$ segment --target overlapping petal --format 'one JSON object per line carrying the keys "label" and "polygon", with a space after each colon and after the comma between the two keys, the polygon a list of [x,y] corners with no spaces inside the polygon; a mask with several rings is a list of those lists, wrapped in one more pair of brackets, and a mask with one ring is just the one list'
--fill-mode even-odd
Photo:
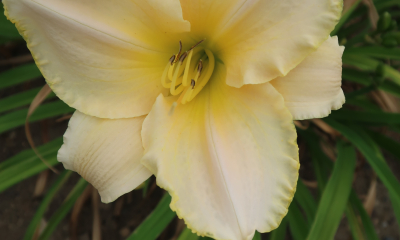
{"label": "overlapping petal", "polygon": [[171,54],[169,51],[171,46],[177,46],[176,39],[170,39],[175,32],[186,32],[190,30],[190,23],[182,19],[182,11],[178,0],[153,0],[149,1],[131,0],[110,1],[104,0],[5,0],[6,15],[15,23],[20,32],[25,38],[37,64],[54,92],[66,103],[82,112],[93,116],[109,118],[125,118],[139,116],[147,114],[162,88],[160,80],[164,66]]}
{"label": "overlapping petal", "polygon": [[198,233],[220,239],[244,239],[251,240],[256,229],[261,232],[268,232],[277,227],[286,213],[295,191],[299,167],[296,134],[291,115],[284,105],[283,97],[268,83],[257,85],[248,85],[238,89],[225,85],[226,71],[220,63],[210,82],[192,102],[177,106],[174,112],[170,112],[171,106],[176,99],[159,96],[153,108],[143,123],[142,137],[145,153],[142,163],[156,175],[158,185],[168,190],[173,198],[170,206],[179,216],[185,220],[189,227]]}
{"label": "overlapping petal", "polygon": [[341,88],[342,70],[342,55],[345,48],[338,45],[338,40],[336,36],[330,38],[322,44],[318,50],[310,55],[298,66],[290,72],[287,76],[273,80],[271,83],[284,97],[286,105],[295,119],[300,120],[314,118],[321,118],[330,114],[331,110],[336,110],[342,107],[345,101],[345,97]]}
{"label": "overlapping petal", "polygon": [[103,202],[109,202],[113,201],[123,194],[131,191],[152,175],[140,162],[143,155],[143,148],[140,133],[144,117],[112,120],[108,119],[102,119],[86,115],[78,111],[76,111],[70,121],[68,129],[64,136],[64,143],[58,154],[58,160],[63,163],[65,168],[77,172],[94,186],[99,192]]}
{"label": "overlapping petal", "polygon": [[342,0],[250,0],[223,0],[219,1],[209,0],[199,1],[181,0],[184,18],[191,22],[193,34],[206,37],[214,45],[214,51],[227,66],[227,84],[238,88],[244,84],[253,84],[267,82],[277,77],[285,75],[302,61],[308,55],[319,47],[327,38],[340,18],[342,7]]}

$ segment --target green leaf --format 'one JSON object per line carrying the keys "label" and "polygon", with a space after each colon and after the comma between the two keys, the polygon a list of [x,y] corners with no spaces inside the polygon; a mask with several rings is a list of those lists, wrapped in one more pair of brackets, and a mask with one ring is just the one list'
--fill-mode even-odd
{"label": "green leaf", "polygon": [[304,184],[300,178],[299,177],[297,184],[296,192],[293,198],[297,201],[304,211],[308,221],[310,227],[314,219],[317,209],[317,204],[315,200],[308,189]]}
{"label": "green leaf", "polygon": [[285,240],[286,235],[287,223],[287,217],[284,217],[278,228],[272,231],[270,235],[269,240]]}
{"label": "green leaf", "polygon": [[[365,209],[363,205],[357,196],[354,191],[351,191],[349,199],[349,204],[356,215],[359,216],[361,220],[362,226],[361,230],[363,234],[361,234],[367,238],[364,239],[373,240],[379,240],[379,238],[376,232],[375,231],[373,224]],[[353,232],[353,237],[356,233],[358,237],[359,235],[359,229],[354,229]],[[356,221],[358,222],[358,217],[357,217]],[[355,223],[352,224],[355,225]]]}
{"label": "green leaf", "polygon": [[383,157],[376,143],[372,140],[368,134],[356,125],[345,125],[336,121],[332,119],[325,118],[324,121],[342,134],[351,142],[356,146],[365,157],[368,162],[377,174],[380,179],[392,195],[396,202],[400,202],[400,185],[397,179],[391,171],[389,167],[385,162]]}
{"label": "green leaf", "polygon": [[296,202],[292,202],[290,206],[289,205],[289,210],[287,216],[288,221],[291,234],[294,239],[295,240],[303,240],[306,238],[309,228]]}
{"label": "green leaf", "polygon": [[76,201],[81,195],[85,189],[88,184],[82,177],[69,194],[65,201],[64,202],[51,217],[48,222],[48,224],[41,235],[40,236],[38,240],[45,240],[49,239],[56,228],[60,223],[66,216],[75,203]]}
{"label": "green leaf", "polygon": [[379,106],[372,102],[364,96],[359,96],[359,97],[352,99],[346,99],[346,104],[360,107],[365,111],[366,110],[371,111],[375,111],[382,112],[382,110]]}
{"label": "green leaf", "polygon": [[54,184],[51,187],[42,201],[39,207],[36,211],[34,216],[31,222],[28,227],[24,237],[24,240],[30,240],[32,239],[39,224],[49,205],[52,201],[54,197],[68,179],[70,176],[72,172],[70,171],[64,170],[58,177]]}
{"label": "green leaf", "polygon": [[[377,60],[364,56],[345,52],[343,55],[343,64],[354,66],[362,70],[370,71],[374,73],[377,67],[381,62]],[[400,86],[400,72],[388,65],[384,64],[384,73],[385,73],[384,77],[386,77],[390,79],[395,83]]]}
{"label": "green leaf", "polygon": [[191,232],[193,231],[189,230],[191,229],[185,228],[180,235],[177,240],[198,240],[199,238],[200,237],[196,234]]}
{"label": "green leaf", "polygon": [[175,218],[176,215],[169,207],[171,200],[170,194],[166,193],[160,201],[159,203],[153,211],[135,230],[126,240],[153,240],[157,238],[161,234],[171,221]]}
{"label": "green leaf", "polygon": [[[26,161],[35,161],[38,159],[36,155],[33,150],[29,149],[28,150],[24,150],[19,153],[16,155],[0,163],[0,179],[3,174],[3,171],[8,168],[12,167],[17,164]],[[58,150],[62,144],[64,142],[63,141],[62,137],[56,139],[41,146],[37,147],[37,150],[43,155],[51,153]]]}
{"label": "green leaf", "polygon": [[[354,69],[344,68],[343,69],[342,73],[343,79],[353,82],[358,83],[362,85],[367,86],[371,85],[373,83],[370,74],[364,71],[359,71]],[[390,81],[385,81],[379,85],[378,88],[394,95],[398,97],[400,97],[400,86]]]}
{"label": "green leaf", "polygon": [[0,73],[0,89],[1,89],[15,85],[32,79],[37,78],[42,76],[41,73],[37,67],[34,63],[30,63],[30,64],[23,65]]}
{"label": "green leaf", "polygon": [[398,48],[387,48],[380,46],[363,46],[365,47],[361,47],[347,48],[346,51],[347,54],[352,54],[362,56],[366,56],[380,58],[385,60],[388,59],[396,60],[400,60],[400,49]]}
{"label": "green leaf", "polygon": [[254,240],[261,240],[261,234],[260,233],[256,231],[254,236],[253,239]]}
{"label": "green leaf", "polygon": [[[6,98],[0,100],[0,113],[30,104],[39,91],[40,91],[41,87],[37,88],[35,88],[24,92],[12,95]],[[49,99],[55,97],[55,93],[51,93],[47,98]]]}
{"label": "green leaf", "polygon": [[354,5],[350,8],[344,13],[343,14],[340,20],[333,31],[331,32],[331,36],[332,36],[336,35],[341,28],[347,21],[351,15],[357,7],[361,1],[362,0],[358,0],[353,4]]}
{"label": "green leaf", "polygon": [[[48,168],[36,155],[33,150],[25,150],[5,161],[0,164],[0,193],[15,184],[27,178],[37,174],[44,170]],[[63,142],[62,136],[59,138],[37,148],[40,153],[47,161],[47,163],[53,166],[59,163],[57,160],[57,153]]]}
{"label": "green leaf", "polygon": [[[65,114],[71,113],[75,110],[66,105],[63,101],[56,101],[50,103],[44,104],[38,107],[35,111],[30,118],[30,122],[34,122],[40,120]],[[0,133],[4,132],[17,127],[25,125],[26,116],[27,116],[28,109],[23,109],[13,112],[9,113],[0,117]]]}
{"label": "green leaf", "polygon": [[383,112],[371,111],[354,111],[345,109],[341,109],[337,111],[333,111],[329,117],[326,118],[333,119],[343,121],[357,122],[362,123],[381,124],[385,125],[396,124],[400,124],[400,114],[394,113]]}
{"label": "green leaf", "polygon": [[341,141],[337,145],[338,151],[338,155],[331,178],[330,178],[321,198],[313,225],[307,237],[308,240],[333,239],[346,206],[350,192],[356,163],[356,154],[353,147]]}
{"label": "green leaf", "polygon": [[390,153],[394,156],[395,156],[397,160],[400,160],[400,144],[396,141],[380,133],[374,131],[366,130],[366,132],[382,149],[384,149]]}
{"label": "green leaf", "polygon": [[346,215],[351,232],[354,240],[365,240],[366,238],[364,232],[363,227],[354,208],[350,203],[348,203],[346,209]]}
{"label": "green leaf", "polygon": [[330,174],[333,167],[333,163],[332,162],[321,149],[318,136],[313,132],[309,130],[302,130],[298,129],[297,131],[300,136],[306,141],[311,153],[311,158],[313,163],[314,169],[318,184],[318,188],[321,194],[322,194],[325,188],[327,181],[328,177]]}

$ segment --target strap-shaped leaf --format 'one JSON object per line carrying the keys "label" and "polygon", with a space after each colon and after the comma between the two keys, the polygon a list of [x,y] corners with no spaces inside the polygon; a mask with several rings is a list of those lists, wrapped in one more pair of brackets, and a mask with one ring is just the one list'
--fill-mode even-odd
{"label": "strap-shaped leaf", "polygon": [[356,161],[356,155],[355,150],[352,146],[345,143],[346,142],[339,141],[337,145],[338,151],[338,156],[331,176],[325,188],[319,204],[314,222],[307,238],[308,240],[333,239],[340,222],[342,216],[346,207],[351,188]]}
{"label": "strap-shaped leaf", "polygon": [[288,213],[286,217],[288,219],[289,227],[291,234],[294,239],[295,240],[302,240],[306,239],[306,238],[309,228],[300,209],[295,201],[290,204]]}
{"label": "strap-shaped leaf", "polygon": [[386,125],[393,124],[397,125],[400,124],[400,114],[394,113],[381,112],[373,111],[353,111],[345,109],[340,109],[342,110],[335,111],[327,118],[332,119],[333,119],[341,121],[346,121],[363,123],[370,124],[381,124]]}
{"label": "strap-shaped leaf", "polygon": [[[0,113],[1,113],[17,108],[24,106],[29,105],[34,98],[40,90],[40,88],[35,88],[24,92],[12,95],[6,98],[1,99],[0,102]],[[47,98],[51,98],[55,97],[55,93],[51,93]]]}
{"label": "strap-shaped leaf", "polygon": [[[349,202],[346,213],[352,232],[354,238],[357,239],[378,240],[379,238],[375,231],[373,224],[364,207],[362,203],[357,196],[354,191],[351,191],[349,199]],[[358,221],[361,220],[361,222]]]}
{"label": "strap-shaped leaf", "polygon": [[36,211],[34,216],[26,231],[24,238],[24,240],[30,240],[32,239],[39,224],[49,205],[52,201],[54,197],[68,179],[72,172],[70,171],[64,170],[58,177],[57,179],[51,187],[46,194],[39,207]]}
{"label": "strap-shaped leaf", "polygon": [[41,235],[40,236],[38,240],[45,240],[49,239],[54,231],[60,223],[66,216],[75,203],[76,201],[83,192],[87,186],[88,183],[82,178],[81,178],[72,190],[64,202],[51,217],[48,222],[48,224]]}
{"label": "strap-shaped leaf", "polygon": [[287,227],[287,217],[285,217],[282,221],[278,228],[274,230],[271,232],[269,240],[285,240]]}
{"label": "strap-shaped leaf", "polygon": [[1,89],[15,85],[35,78],[41,77],[42,75],[38,68],[37,67],[34,63],[30,63],[30,64],[23,65],[0,73],[0,89]]}
{"label": "strap-shaped leaf", "polygon": [[304,184],[300,178],[299,179],[297,185],[296,192],[294,198],[297,201],[304,211],[306,215],[310,227],[314,219],[317,209],[317,204],[315,200],[308,189]]}
{"label": "strap-shaped leaf", "polygon": [[[15,184],[27,178],[37,174],[48,168],[36,155],[33,150],[25,150],[5,161],[0,164],[0,193]],[[49,164],[53,166],[59,163],[57,160],[57,153],[63,142],[62,137],[59,138],[39,147],[38,146],[38,151],[47,159]]]}
{"label": "strap-shaped leaf", "polygon": [[[372,58],[360,55],[348,53],[345,52],[343,55],[343,63],[349,65],[354,66],[362,70],[364,70],[374,72],[379,64],[381,64],[381,62]],[[391,79],[392,81],[398,85],[400,85],[400,72],[388,65],[384,64],[384,76]]]}
{"label": "strap-shaped leaf", "polygon": [[342,134],[358,148],[365,157],[368,162],[377,174],[380,179],[388,189],[390,193],[393,197],[396,202],[400,202],[400,185],[397,179],[392,172],[389,167],[386,163],[377,145],[369,135],[362,129],[355,125],[345,125],[336,121],[332,119],[326,118],[325,121],[327,123]]}
{"label": "strap-shaped leaf", "polygon": [[[32,122],[52,117],[63,115],[64,114],[71,113],[75,110],[71,108],[62,101],[56,101],[50,103],[44,104],[37,108],[30,118],[30,122]],[[16,127],[23,126],[25,122],[28,111],[27,109],[22,109],[24,110],[20,110],[13,112],[9,113],[0,117],[0,133],[7,131]]]}
{"label": "strap-shaped leaf", "polygon": [[161,234],[171,221],[175,218],[176,214],[169,208],[169,206],[171,199],[170,195],[166,193],[153,211],[135,230],[126,240],[153,240],[157,238]]}

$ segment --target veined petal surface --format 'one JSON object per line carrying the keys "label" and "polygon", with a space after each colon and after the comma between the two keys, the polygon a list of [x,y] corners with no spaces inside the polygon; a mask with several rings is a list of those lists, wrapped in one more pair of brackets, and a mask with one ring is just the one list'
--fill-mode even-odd
{"label": "veined petal surface", "polygon": [[314,118],[320,118],[328,116],[332,110],[336,110],[342,107],[345,101],[345,97],[341,88],[342,81],[342,55],[344,50],[344,46],[339,46],[337,36],[330,38],[322,44],[320,48],[315,52],[309,55],[303,62],[290,72],[287,76],[276,79],[270,82],[284,97],[286,105],[295,119],[300,120]]}
{"label": "veined petal surface", "polygon": [[172,45],[176,47],[177,41],[171,39],[170,35],[190,31],[190,23],[182,19],[182,11],[178,0],[153,0],[149,1],[133,0],[110,1],[106,0],[4,0],[6,14],[11,21],[15,23],[20,33],[24,36],[37,64],[52,90],[66,103],[82,112],[93,116],[107,118],[129,118],[147,114],[155,100],[162,90],[160,79],[164,67],[171,54],[168,50]]}
{"label": "veined petal surface", "polygon": [[211,80],[197,97],[185,105],[178,105],[172,115],[170,110],[175,98],[166,98],[160,95],[151,111],[144,121],[142,135],[145,152],[142,163],[156,175],[158,185],[169,191],[173,199],[170,205],[171,209],[177,212],[178,216],[184,219],[189,228],[201,235],[205,235],[218,239],[251,240],[255,230],[267,232],[277,228],[285,214],[294,194],[297,182],[299,165],[298,158],[298,148],[296,144],[296,133],[290,113],[286,108],[282,96],[268,83],[257,85],[247,85],[239,89],[225,85],[226,71],[219,63]]}
{"label": "veined petal surface", "polygon": [[86,115],[78,111],[76,111],[70,120],[68,128],[64,136],[64,143],[58,153],[58,160],[63,163],[65,168],[77,172],[97,189],[101,196],[102,201],[106,203],[113,201],[122,195],[133,190],[152,175],[150,171],[140,163],[143,153],[142,143],[140,133],[144,117],[112,120],[110,119],[102,119]]}
{"label": "veined petal surface", "polygon": [[227,84],[238,88],[245,84],[255,84],[267,82],[280,76],[284,76],[301,62],[308,55],[317,49],[328,37],[340,18],[343,4],[343,0],[222,0],[218,1],[210,0],[195,1],[187,0],[181,0],[184,18],[190,21],[192,28],[191,32],[195,35],[204,36],[215,45],[213,50],[227,66]]}

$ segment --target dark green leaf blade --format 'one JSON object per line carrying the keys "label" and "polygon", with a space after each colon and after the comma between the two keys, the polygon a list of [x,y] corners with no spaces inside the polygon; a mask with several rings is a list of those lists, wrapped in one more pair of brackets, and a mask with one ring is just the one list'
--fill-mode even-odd
{"label": "dark green leaf blade", "polygon": [[317,240],[324,239],[328,240],[333,238],[338,227],[347,203],[351,188],[356,161],[356,155],[355,150],[352,146],[340,141],[337,146],[338,150],[338,155],[332,175],[324,191],[319,204],[314,222],[307,238],[309,240]]}
{"label": "dark green leaf blade", "polygon": [[358,148],[365,157],[368,162],[377,174],[380,179],[388,189],[390,193],[395,198],[396,202],[400,202],[400,185],[399,183],[387,164],[386,164],[382,155],[379,150],[379,148],[373,140],[360,128],[354,125],[345,125],[332,119],[326,118],[323,120],[342,134]]}
{"label": "dark green leaf blade", "polygon": [[285,217],[280,224],[279,227],[271,232],[269,240],[285,240],[286,235],[287,223],[287,217]]}
{"label": "dark green leaf blade", "polygon": [[60,223],[66,216],[75,203],[76,201],[83,192],[88,184],[83,178],[81,178],[72,190],[69,195],[65,201],[52,216],[49,220],[48,224],[41,235],[40,234],[39,240],[45,240],[49,239],[56,228]]}
{"label": "dark green leaf blade", "polygon": [[[71,108],[62,101],[57,101],[49,103],[39,106],[37,109],[32,115],[29,120],[33,122],[44,119],[61,115],[71,113],[75,110]],[[27,109],[24,109],[9,113],[0,117],[0,134],[11,129],[24,125],[26,118],[28,110]]]}
{"label": "dark green leaf blade", "polygon": [[169,204],[171,201],[170,195],[166,193],[160,201],[159,203],[153,211],[135,230],[126,240],[152,240],[156,239],[174,218],[175,218],[176,214],[169,208]]}
{"label": "dark green leaf blade", "polygon": [[0,89],[1,89],[15,85],[35,78],[41,77],[42,75],[38,68],[37,67],[34,63],[30,63],[30,64],[23,65],[0,73]]}
{"label": "dark green leaf blade", "polygon": [[31,222],[28,227],[24,237],[24,240],[31,240],[33,237],[37,228],[39,225],[41,220],[49,205],[53,199],[56,194],[68,179],[72,172],[70,171],[64,170],[58,177],[54,184],[51,187],[44,198],[39,207],[36,211],[34,216]]}
{"label": "dark green leaf blade", "polygon": [[[20,93],[12,95],[6,98],[0,100],[0,113],[1,113],[20,107],[30,104],[39,91],[40,91],[41,87],[40,88],[36,88]],[[47,98],[49,99],[55,97],[55,93],[51,93]]]}
{"label": "dark green leaf blade", "polygon": [[[36,155],[33,150],[25,150],[5,161],[0,164],[0,193],[15,184],[27,178],[37,174],[44,170],[48,168]],[[63,142],[62,136],[61,137],[44,145],[38,147],[38,150],[51,166],[53,166],[59,163],[57,160],[57,153]]]}

